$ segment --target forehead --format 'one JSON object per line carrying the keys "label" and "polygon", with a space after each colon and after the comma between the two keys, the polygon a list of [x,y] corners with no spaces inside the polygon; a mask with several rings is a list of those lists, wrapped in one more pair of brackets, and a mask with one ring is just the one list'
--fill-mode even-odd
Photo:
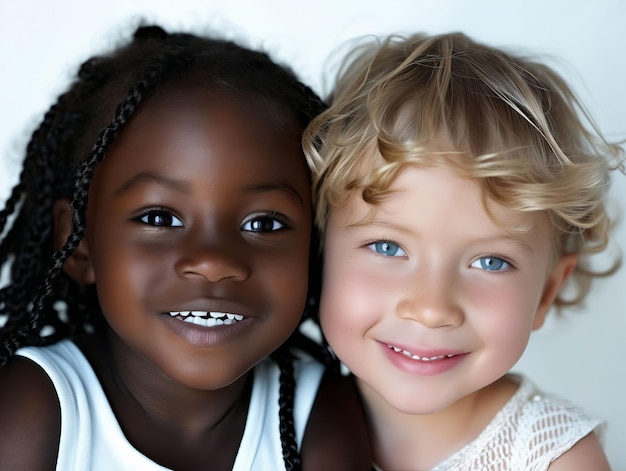
{"label": "forehead", "polygon": [[513,235],[531,232],[550,238],[552,234],[547,213],[540,211],[522,211],[507,207],[488,197],[479,180],[463,176],[460,171],[441,167],[409,165],[401,170],[390,183],[385,194],[375,203],[367,203],[359,192],[352,192],[346,203],[333,211],[340,210],[347,225],[357,226],[370,223],[375,220],[399,218],[409,223],[407,218],[442,225],[451,225],[451,221],[463,221],[468,230],[473,227],[491,227]]}
{"label": "forehead", "polygon": [[192,179],[201,176],[207,180],[217,174],[227,173],[241,184],[247,179],[256,184],[263,179],[276,183],[284,182],[298,186],[300,192],[308,191],[308,172],[301,149],[298,125],[284,126],[267,117],[267,108],[262,100],[252,99],[249,93],[226,89],[209,83],[196,81],[168,85],[159,90],[142,104],[113,144],[103,162],[96,170],[96,181],[106,179],[108,185],[120,185],[133,174],[147,172],[170,175],[174,178]]}
{"label": "forehead", "polygon": [[214,107],[229,108],[246,114],[249,120],[257,120],[257,126],[294,133],[299,132],[297,119],[291,109],[266,93],[256,92],[251,90],[233,88],[226,85],[221,85],[212,78],[198,73],[187,78],[177,80],[158,86],[144,101],[133,118],[135,122],[145,114],[166,116],[168,112],[179,112],[203,114],[212,112]]}

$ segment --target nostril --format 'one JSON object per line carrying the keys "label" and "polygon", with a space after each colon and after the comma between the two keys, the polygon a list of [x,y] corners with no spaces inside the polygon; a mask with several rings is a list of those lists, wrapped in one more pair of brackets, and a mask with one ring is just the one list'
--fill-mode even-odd
{"label": "nostril", "polygon": [[197,252],[191,256],[184,257],[179,260],[176,265],[176,269],[180,276],[186,278],[201,278],[211,282],[217,282],[229,279],[235,281],[242,281],[248,278],[250,274],[250,270],[247,264],[242,261],[223,252],[206,250],[201,253]]}

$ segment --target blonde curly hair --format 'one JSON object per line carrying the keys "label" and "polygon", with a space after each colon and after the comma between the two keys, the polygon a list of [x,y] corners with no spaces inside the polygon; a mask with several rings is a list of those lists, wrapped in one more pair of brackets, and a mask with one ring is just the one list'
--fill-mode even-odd
{"label": "blonde curly hair", "polygon": [[[590,256],[607,248],[611,223],[605,205],[610,169],[623,168],[624,149],[605,139],[567,83],[551,68],[539,62],[479,43],[460,33],[429,36],[418,34],[408,37],[393,35],[382,39],[364,42],[349,54],[340,70],[330,108],[312,121],[303,136],[305,153],[314,174],[313,182],[317,225],[323,234],[330,208],[343,206],[355,193],[374,206],[386,196],[394,179],[407,165],[445,167],[477,182],[483,193],[483,203],[492,200],[512,210],[525,212],[545,211],[554,229],[555,254],[574,253],[578,255],[578,264],[570,280],[572,290],[566,300],[561,293],[554,303],[558,307],[580,303],[588,291],[593,278],[613,273],[621,263],[617,259],[609,269],[602,271],[591,269]],[[442,141],[446,151],[436,152]]]}

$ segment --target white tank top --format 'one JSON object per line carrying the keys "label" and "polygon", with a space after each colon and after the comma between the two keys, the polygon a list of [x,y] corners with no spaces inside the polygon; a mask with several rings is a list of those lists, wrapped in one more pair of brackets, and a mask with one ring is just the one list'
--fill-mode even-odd
{"label": "white tank top", "polygon": [[[61,471],[167,471],[166,467],[160,466],[138,451],[127,441],[116,419],[94,371],[80,350],[69,339],[46,347],[25,347],[15,353],[39,364],[51,379],[59,399],[61,411],[61,431],[59,451],[56,470]],[[247,419],[240,447],[232,471],[263,471],[284,469],[279,429],[279,367],[268,358],[253,369],[254,378]],[[323,373],[323,366],[313,361],[298,360],[295,365],[295,379],[294,420],[297,444],[301,445],[306,425]]]}

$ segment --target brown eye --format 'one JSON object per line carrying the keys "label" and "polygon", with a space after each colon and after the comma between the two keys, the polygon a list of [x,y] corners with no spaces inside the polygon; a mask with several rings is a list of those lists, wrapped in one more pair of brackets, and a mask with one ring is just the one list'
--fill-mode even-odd
{"label": "brown eye", "polygon": [[263,233],[274,232],[286,229],[288,226],[286,222],[282,220],[276,213],[271,215],[258,215],[251,217],[242,224],[241,229],[248,232]]}
{"label": "brown eye", "polygon": [[177,218],[170,213],[166,211],[160,210],[153,210],[148,212],[142,216],[138,218],[139,221],[145,224],[153,226],[166,227],[182,227],[182,222]]}

